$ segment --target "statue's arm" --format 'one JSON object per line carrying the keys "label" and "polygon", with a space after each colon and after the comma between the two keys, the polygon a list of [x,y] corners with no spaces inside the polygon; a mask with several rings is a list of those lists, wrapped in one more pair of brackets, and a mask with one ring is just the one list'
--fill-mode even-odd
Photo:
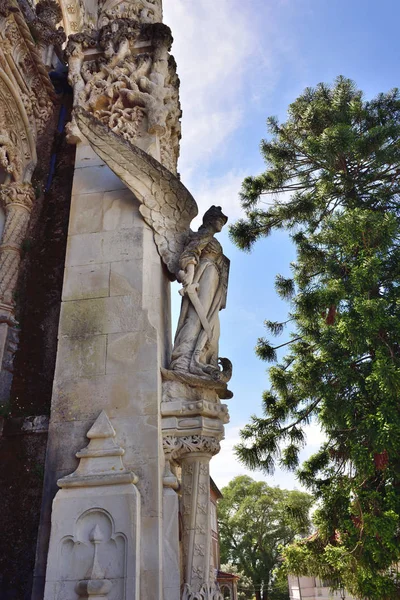
{"label": "statue's arm", "polygon": [[198,232],[192,234],[189,240],[180,256],[179,263],[180,270],[179,273],[179,277],[184,287],[190,285],[193,281],[195,270],[199,262],[201,254],[203,250],[213,237],[211,233]]}

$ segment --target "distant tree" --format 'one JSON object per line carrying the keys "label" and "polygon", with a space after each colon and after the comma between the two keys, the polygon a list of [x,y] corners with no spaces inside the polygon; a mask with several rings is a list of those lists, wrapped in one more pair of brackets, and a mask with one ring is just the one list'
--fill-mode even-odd
{"label": "distant tree", "polygon": [[[263,174],[245,179],[242,190],[242,204],[248,217],[234,224],[231,233],[238,246],[248,251],[256,240],[282,228],[289,232],[298,253],[289,278],[277,276],[276,285],[279,296],[290,301],[291,311],[287,323],[265,322],[271,335],[281,334],[289,321],[292,334],[279,346],[274,346],[266,339],[259,339],[256,351],[263,360],[276,361],[278,348],[287,346],[288,354],[269,370],[272,387],[263,397],[264,417],[254,417],[242,432],[242,442],[236,449],[241,460],[249,467],[272,472],[276,462],[292,470],[299,467],[299,450],[305,445],[304,426],[314,418],[327,436],[319,451],[298,469],[300,480],[312,490],[320,506],[315,515],[317,535],[285,550],[287,568],[298,574],[313,574],[343,582],[354,595],[372,600],[400,598],[400,583],[396,566],[400,561],[400,172],[400,95],[397,89],[366,102],[351,80],[339,77],[332,88],[324,84],[306,90],[289,108],[287,121],[280,125],[274,117],[268,120],[271,138],[260,145],[267,167]],[[266,194],[271,204],[259,204]]]}
{"label": "distant tree", "polygon": [[221,549],[221,561],[232,563],[252,581],[255,598],[259,600],[289,600],[287,589],[282,589],[282,585],[274,581],[273,571],[279,564],[280,546],[292,542],[297,534],[305,534],[309,532],[310,524],[309,514],[312,500],[310,496],[302,492],[283,490],[277,487],[269,487],[265,482],[257,482],[247,476],[238,476],[222,489],[223,498],[219,501],[218,515]]}

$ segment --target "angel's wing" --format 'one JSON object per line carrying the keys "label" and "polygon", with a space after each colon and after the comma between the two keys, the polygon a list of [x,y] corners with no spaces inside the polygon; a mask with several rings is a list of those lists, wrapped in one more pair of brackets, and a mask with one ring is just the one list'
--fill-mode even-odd
{"label": "angel's wing", "polygon": [[92,115],[80,107],[75,107],[75,114],[77,123],[82,133],[87,139],[93,149],[98,155],[127,186],[135,195],[141,203],[140,211],[145,221],[154,231],[154,237],[160,256],[173,277],[177,276],[179,258],[186,242],[190,231],[190,223],[196,216],[198,211],[196,202],[190,193],[179,179],[152,157],[120,136],[113,132]]}

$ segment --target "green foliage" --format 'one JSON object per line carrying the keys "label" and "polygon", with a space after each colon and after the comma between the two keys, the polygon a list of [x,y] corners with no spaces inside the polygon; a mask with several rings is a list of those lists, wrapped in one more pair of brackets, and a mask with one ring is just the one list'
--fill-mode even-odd
{"label": "green foliage", "polygon": [[[248,251],[256,240],[276,229],[288,230],[298,253],[292,268],[293,278],[277,277],[277,292],[290,302],[293,329],[290,338],[276,348],[266,338],[258,341],[257,352],[261,358],[276,361],[278,348],[286,345],[289,353],[270,369],[271,388],[263,397],[264,417],[254,417],[242,432],[242,443],[236,448],[240,458],[247,466],[272,472],[276,464],[297,471],[301,481],[312,491],[320,506],[315,516],[318,533],[310,540],[298,542],[284,551],[286,568],[294,573],[320,575],[343,583],[355,596],[373,600],[400,598],[400,580],[394,567],[400,560],[400,250],[400,95],[397,89],[366,102],[351,81],[340,76],[332,87],[322,84],[307,90],[289,107],[287,122],[281,125],[274,119],[268,119],[271,138],[260,145],[268,168],[261,176],[245,178],[242,190],[242,202],[248,217],[231,227],[231,234],[238,246]],[[315,455],[299,468],[299,452],[305,443],[303,427],[315,419],[326,435],[326,441]],[[266,211],[259,210],[258,203],[262,194],[271,194],[274,200]],[[284,332],[279,324],[267,322],[267,329],[273,334]]]}
{"label": "green foliage", "polygon": [[275,581],[273,573],[279,562],[281,544],[285,545],[293,541],[297,534],[307,534],[310,527],[309,514],[312,500],[310,496],[302,492],[285,490],[275,487],[270,487],[264,482],[257,482],[246,476],[237,476],[222,490],[223,498],[219,501],[218,514],[222,562],[232,563],[252,581],[256,597],[265,600],[288,600],[287,582]]}

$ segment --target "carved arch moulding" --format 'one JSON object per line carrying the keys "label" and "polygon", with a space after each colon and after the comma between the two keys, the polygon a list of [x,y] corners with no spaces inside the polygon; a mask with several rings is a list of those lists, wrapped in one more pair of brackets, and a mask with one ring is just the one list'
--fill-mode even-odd
{"label": "carved arch moulding", "polygon": [[10,79],[4,72],[0,71],[0,170],[4,175],[2,183],[12,181],[20,183],[30,181],[32,174],[37,162],[36,145],[27,113],[17,90]]}

